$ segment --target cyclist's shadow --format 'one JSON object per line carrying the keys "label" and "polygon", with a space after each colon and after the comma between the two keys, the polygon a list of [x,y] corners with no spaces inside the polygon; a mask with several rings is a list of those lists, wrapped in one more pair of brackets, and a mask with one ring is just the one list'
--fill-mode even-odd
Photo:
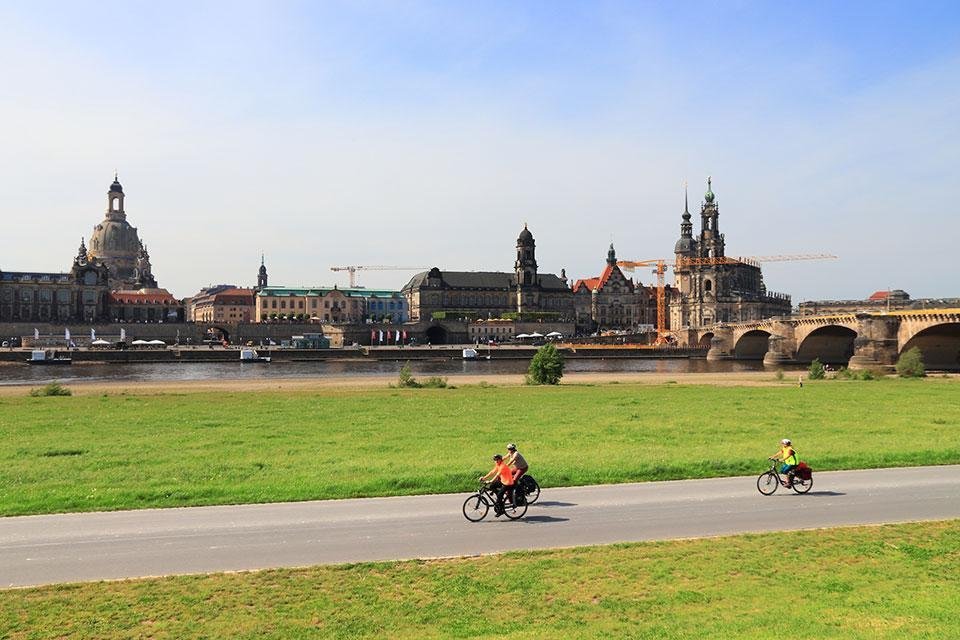
{"label": "cyclist's shadow", "polygon": [[534,515],[532,516],[526,516],[517,521],[519,522],[538,523],[545,523],[564,522],[570,520],[567,518],[563,518],[545,515]]}

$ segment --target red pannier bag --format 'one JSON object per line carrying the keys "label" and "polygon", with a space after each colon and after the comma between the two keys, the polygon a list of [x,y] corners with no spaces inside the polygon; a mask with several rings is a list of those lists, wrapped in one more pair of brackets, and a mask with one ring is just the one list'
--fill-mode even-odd
{"label": "red pannier bag", "polygon": [[799,479],[804,480],[810,480],[812,477],[812,468],[808,466],[806,462],[801,461],[797,466],[795,474]]}

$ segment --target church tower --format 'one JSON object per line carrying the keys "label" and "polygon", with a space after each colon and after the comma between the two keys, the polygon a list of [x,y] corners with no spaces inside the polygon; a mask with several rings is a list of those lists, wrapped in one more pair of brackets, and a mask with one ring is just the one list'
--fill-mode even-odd
{"label": "church tower", "polygon": [[708,176],[708,188],[705,194],[701,212],[700,257],[717,258],[724,256],[724,236],[718,232],[718,206],[715,200],[715,195],[712,191],[712,179]]}
{"label": "church tower", "polygon": [[537,270],[537,264],[535,258],[535,241],[526,224],[518,237],[516,246],[517,256],[515,263],[515,270],[517,293],[517,312],[537,310],[539,308]]}
{"label": "church tower", "polygon": [[257,284],[256,291],[260,291],[268,286],[268,277],[267,270],[265,266],[265,259],[262,253],[261,260],[261,264],[259,268],[257,280]]}

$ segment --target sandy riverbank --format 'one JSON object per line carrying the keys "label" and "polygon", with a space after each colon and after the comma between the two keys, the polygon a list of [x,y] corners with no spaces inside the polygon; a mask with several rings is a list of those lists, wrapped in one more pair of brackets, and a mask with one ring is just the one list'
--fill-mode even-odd
{"label": "sandy riverbank", "polygon": [[[396,375],[368,376],[328,376],[235,380],[228,379],[197,381],[145,382],[120,381],[114,382],[99,381],[87,383],[80,381],[65,383],[75,395],[128,394],[142,395],[172,393],[289,391],[298,392],[317,390],[383,388],[396,383]],[[561,382],[566,385],[623,383],[638,384],[700,384],[724,386],[758,386],[796,384],[796,378],[789,377],[782,381],[777,381],[772,372],[751,372],[701,373],[567,373]],[[517,374],[496,374],[492,375],[453,375],[445,376],[450,385],[459,386],[485,383],[498,386],[519,385],[524,384],[524,376]],[[22,396],[40,384],[0,386],[0,396]]]}

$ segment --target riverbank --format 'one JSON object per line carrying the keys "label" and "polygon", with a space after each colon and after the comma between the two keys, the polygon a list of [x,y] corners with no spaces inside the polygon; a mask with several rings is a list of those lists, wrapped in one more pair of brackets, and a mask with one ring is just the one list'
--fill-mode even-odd
{"label": "riverbank", "polygon": [[[203,393],[249,393],[279,391],[292,392],[306,392],[326,390],[373,389],[385,389],[396,384],[397,376],[393,373],[380,375],[297,376],[288,378],[232,379],[178,381],[88,381],[81,379],[65,382],[75,396],[184,394]],[[568,373],[564,375],[561,386],[583,386],[623,384],[660,385],[665,384],[723,386],[783,386],[784,382],[770,372],[760,371],[715,373],[599,372]],[[487,385],[512,387],[525,385],[525,374],[454,374],[443,376],[449,385],[458,387]],[[0,397],[25,396],[27,390],[42,386],[39,382],[0,385]]]}

